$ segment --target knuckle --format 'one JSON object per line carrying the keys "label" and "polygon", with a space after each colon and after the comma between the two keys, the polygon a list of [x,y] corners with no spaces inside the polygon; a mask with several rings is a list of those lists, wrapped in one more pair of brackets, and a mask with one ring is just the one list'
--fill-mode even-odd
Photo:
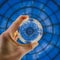
{"label": "knuckle", "polygon": [[8,32],[3,32],[2,34],[2,38],[7,39],[9,35]]}
{"label": "knuckle", "polygon": [[30,44],[29,47],[31,49],[33,49],[33,44]]}

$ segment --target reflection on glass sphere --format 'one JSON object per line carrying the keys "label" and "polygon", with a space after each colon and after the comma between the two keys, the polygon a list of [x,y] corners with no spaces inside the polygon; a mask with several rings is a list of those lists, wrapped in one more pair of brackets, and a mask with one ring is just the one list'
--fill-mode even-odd
{"label": "reflection on glass sphere", "polygon": [[27,20],[23,21],[19,28],[19,39],[24,43],[28,43],[36,41],[39,41],[41,38],[43,33],[43,29],[40,23],[38,23],[40,22],[35,19],[31,18],[30,18]]}

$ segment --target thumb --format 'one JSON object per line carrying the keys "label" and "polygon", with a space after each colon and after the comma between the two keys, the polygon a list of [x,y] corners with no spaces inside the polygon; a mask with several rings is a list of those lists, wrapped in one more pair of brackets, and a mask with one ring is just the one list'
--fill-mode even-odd
{"label": "thumb", "polygon": [[33,50],[38,44],[38,42],[34,42],[29,44],[24,44],[23,47],[26,51]]}
{"label": "thumb", "polygon": [[[35,48],[38,44],[38,42],[33,42],[33,43],[20,45],[19,48],[23,47],[22,48],[22,55],[25,55],[26,54]],[[20,50],[21,52],[21,49]]]}

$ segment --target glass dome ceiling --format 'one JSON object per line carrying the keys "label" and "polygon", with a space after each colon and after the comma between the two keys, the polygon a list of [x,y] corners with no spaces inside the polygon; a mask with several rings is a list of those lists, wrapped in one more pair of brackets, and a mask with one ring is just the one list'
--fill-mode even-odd
{"label": "glass dome ceiling", "polygon": [[[0,34],[6,30],[19,15],[29,15],[30,17],[35,19],[39,21],[41,24],[43,28],[43,35],[41,39],[40,41],[39,39],[39,44],[34,50],[27,54],[21,59],[24,60],[59,60],[60,58],[60,0],[0,0]],[[20,43],[21,43],[19,40],[17,41]]]}

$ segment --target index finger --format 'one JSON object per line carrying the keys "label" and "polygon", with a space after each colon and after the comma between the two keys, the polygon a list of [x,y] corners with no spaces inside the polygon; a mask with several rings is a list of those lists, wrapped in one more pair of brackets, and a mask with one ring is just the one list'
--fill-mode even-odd
{"label": "index finger", "polygon": [[13,33],[17,30],[19,26],[24,20],[28,20],[29,16],[25,15],[21,15],[23,16],[19,16],[16,20],[16,21],[12,23],[12,25],[8,28],[8,32],[9,30],[12,34]]}

